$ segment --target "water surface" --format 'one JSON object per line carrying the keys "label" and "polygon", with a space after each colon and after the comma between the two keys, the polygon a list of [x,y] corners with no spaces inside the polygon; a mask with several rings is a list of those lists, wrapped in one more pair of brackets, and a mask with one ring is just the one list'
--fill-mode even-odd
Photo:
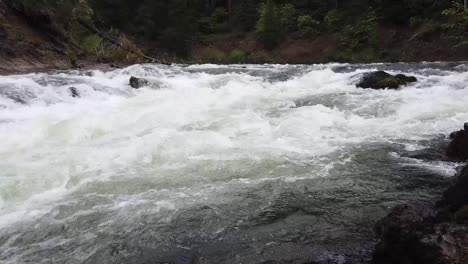
{"label": "water surface", "polygon": [[[139,65],[112,71],[76,71],[5,76],[0,78],[0,263],[340,263],[364,263],[374,243],[372,225],[394,205],[407,202],[429,203],[438,197],[454,172],[455,164],[409,158],[410,154],[428,148],[438,151],[447,143],[446,135],[468,120],[468,64],[428,63],[424,64],[318,65],[242,65],[220,66],[215,65],[175,66]],[[415,75],[420,81],[400,90],[366,90],[356,88],[354,84],[361,73],[376,69]],[[137,90],[129,88],[128,81],[131,75],[149,78],[151,86]],[[76,87],[81,97],[73,99],[68,87]]]}

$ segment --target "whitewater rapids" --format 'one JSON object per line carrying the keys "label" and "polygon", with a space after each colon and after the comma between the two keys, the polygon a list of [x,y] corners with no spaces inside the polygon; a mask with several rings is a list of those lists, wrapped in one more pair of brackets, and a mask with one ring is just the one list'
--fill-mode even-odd
{"label": "whitewater rapids", "polygon": [[[458,129],[468,120],[468,64],[425,63],[421,64],[321,65],[219,65],[176,66],[138,65],[111,71],[76,71],[0,76],[0,263],[303,263],[309,261],[320,263],[360,263],[373,246],[372,225],[394,205],[407,202],[430,202],[438,196],[455,171],[456,164],[411,158],[411,153],[444,148],[449,133]],[[354,84],[362,73],[377,69],[417,76],[418,82],[399,90],[368,90],[356,88]],[[150,86],[137,90],[128,86],[130,76],[146,77],[151,82]],[[69,87],[75,87],[80,96],[72,98]]]}

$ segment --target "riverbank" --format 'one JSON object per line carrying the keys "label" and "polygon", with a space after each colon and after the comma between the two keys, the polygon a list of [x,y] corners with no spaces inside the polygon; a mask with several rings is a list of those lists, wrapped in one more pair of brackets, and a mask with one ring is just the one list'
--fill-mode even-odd
{"label": "riverbank", "polygon": [[[432,21],[406,28],[385,26],[380,24],[373,24],[372,36],[373,42],[356,44],[355,38],[350,36],[351,32],[322,32],[317,35],[307,35],[296,32],[286,34],[278,45],[271,49],[267,49],[258,34],[252,31],[248,32],[204,33],[190,41],[186,56],[181,56],[164,47],[161,41],[153,40],[137,34],[127,35],[121,33],[101,31],[94,25],[95,21],[75,11],[71,24],[67,27],[46,7],[30,10],[11,1],[0,0],[0,74],[25,73],[30,72],[87,68],[100,68],[104,65],[119,66],[151,62],[200,64],[207,63],[224,64],[237,63],[260,64],[264,63],[279,64],[315,64],[335,62],[344,63],[377,63],[436,61],[468,61],[468,47],[462,33],[459,37],[442,21]],[[359,31],[362,25],[353,29]]]}

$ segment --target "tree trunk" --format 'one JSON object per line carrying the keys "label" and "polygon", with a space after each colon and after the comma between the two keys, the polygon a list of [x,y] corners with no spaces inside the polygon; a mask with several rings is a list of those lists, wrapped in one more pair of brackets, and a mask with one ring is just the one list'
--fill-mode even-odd
{"label": "tree trunk", "polygon": [[468,7],[468,0],[464,0],[464,8],[467,9]]}

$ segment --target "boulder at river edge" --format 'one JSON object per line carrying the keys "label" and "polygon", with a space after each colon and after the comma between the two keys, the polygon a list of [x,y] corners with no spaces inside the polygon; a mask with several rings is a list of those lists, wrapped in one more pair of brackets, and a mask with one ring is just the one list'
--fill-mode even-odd
{"label": "boulder at river edge", "polygon": [[[380,237],[373,256],[373,263],[378,264],[468,264],[468,166],[466,166],[455,176],[452,184],[435,206],[419,205],[401,205],[394,208],[390,214],[376,224],[376,234]],[[466,161],[468,157],[467,153],[468,141],[468,124],[465,124],[465,129],[451,134],[452,141],[447,150],[447,154],[452,161]]]}
{"label": "boulder at river edge", "polygon": [[446,153],[449,158],[455,161],[465,162],[468,158],[468,123],[464,123],[464,129],[460,130],[461,131],[453,132],[450,136],[452,140],[452,141],[449,145]]}
{"label": "boulder at river edge", "polygon": [[415,82],[418,80],[413,76],[408,76],[401,74],[396,75],[392,75],[386,72],[382,71],[376,71],[374,72],[365,73],[360,80],[360,81],[355,85],[360,88],[381,89],[396,89],[400,87],[409,83]]}
{"label": "boulder at river edge", "polygon": [[145,79],[141,78],[139,78],[132,76],[130,79],[130,86],[135,89],[138,89],[149,85],[149,81]]}

